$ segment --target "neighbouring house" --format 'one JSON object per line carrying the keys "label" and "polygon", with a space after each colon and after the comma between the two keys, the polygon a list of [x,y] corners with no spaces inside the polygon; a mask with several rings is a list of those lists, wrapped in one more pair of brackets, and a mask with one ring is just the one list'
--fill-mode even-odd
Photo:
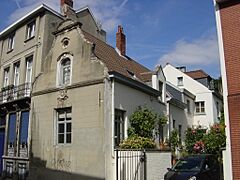
{"label": "neighbouring house", "polygon": [[[140,106],[145,106],[162,115],[166,115],[166,79],[160,65],[153,72],[126,55],[126,38],[120,25],[116,37],[116,49],[106,43],[106,34],[97,23],[90,9],[86,7],[77,11],[73,11],[73,0],[61,0],[61,14],[45,5],[41,5],[8,27],[0,33],[0,71],[2,78],[0,84],[0,117],[0,174],[10,178],[29,179],[79,179],[98,180],[102,179],[111,180],[115,179],[116,162],[114,149],[127,137],[128,120],[131,114]],[[167,137],[168,129],[167,125],[163,130],[162,134]]]}
{"label": "neighbouring house", "polygon": [[[166,77],[166,81],[181,90],[188,92],[190,98],[183,101],[186,104],[190,104],[187,109],[192,115],[190,115],[188,123],[189,126],[197,127],[200,126],[207,129],[208,128],[215,123],[219,121],[221,110],[223,105],[222,100],[222,96],[218,92],[214,91],[212,84],[212,78],[201,70],[187,72],[185,67],[181,67],[177,68],[170,64],[166,64],[163,68],[164,73]],[[195,105],[191,105],[192,102]],[[191,107],[192,109],[188,108]]]}
{"label": "neighbouring house", "polygon": [[240,98],[240,85],[239,81],[240,71],[239,69],[240,59],[239,49],[240,45],[240,35],[239,31],[240,27],[240,0],[214,0],[216,21],[218,37],[219,52],[220,58],[221,70],[223,85],[224,109],[225,120],[226,126],[226,134],[227,138],[226,143],[226,149],[223,153],[224,175],[224,179],[230,179],[228,180],[236,179],[240,179],[240,168],[239,164],[240,158],[240,148],[239,144],[240,140],[240,118],[239,114]]}
{"label": "neighbouring house", "polygon": [[178,88],[180,87],[175,86],[169,82],[166,82],[166,90],[167,100],[166,98],[167,104],[167,112],[169,119],[169,124],[168,122],[169,128],[169,134],[174,129],[178,131],[179,141],[180,145],[184,145],[185,133],[186,129],[190,126],[192,126],[193,119],[194,115],[194,111],[195,95],[183,88]]}

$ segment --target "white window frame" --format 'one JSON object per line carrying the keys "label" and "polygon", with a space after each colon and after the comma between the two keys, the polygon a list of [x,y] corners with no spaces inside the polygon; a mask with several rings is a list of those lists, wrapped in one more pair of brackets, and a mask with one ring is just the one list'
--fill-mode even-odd
{"label": "white window frame", "polygon": [[26,57],[26,67],[25,82],[26,84],[29,83],[33,82],[32,81],[32,76],[33,62],[33,55],[29,55],[31,56]]}
{"label": "white window frame", "polygon": [[178,83],[177,81],[178,85],[177,83],[178,86],[183,86],[183,77],[177,77]]}
{"label": "white window frame", "polygon": [[13,81],[14,85],[14,86],[18,86],[19,85],[20,75],[20,62],[18,62],[14,64],[14,83]]}
{"label": "white window frame", "polygon": [[[114,120],[114,146],[115,148],[118,147],[122,140],[123,141],[125,138],[125,113],[127,113],[123,110],[117,109],[115,109],[114,115],[115,113]],[[117,132],[116,133],[116,128],[117,128]],[[118,132],[119,129],[119,134]],[[116,126],[117,124],[117,127]]]}
{"label": "white window frame", "polygon": [[[70,85],[71,85],[72,81],[72,66],[73,56],[70,54],[63,54],[59,59],[57,65],[57,81],[56,79],[57,85],[56,83],[57,87],[64,87]],[[69,82],[67,83],[63,83],[63,71],[62,62],[65,60],[68,59],[70,60],[70,73]]]}
{"label": "white window frame", "polygon": [[36,23],[37,22],[33,21],[28,24],[27,25],[26,36],[26,40],[27,40],[34,37],[35,35],[35,31]]}
{"label": "white window frame", "polygon": [[195,102],[195,113],[198,114],[205,114],[205,101],[197,101],[199,102]]}
{"label": "white window frame", "polygon": [[[72,144],[72,108],[70,107],[67,108],[63,108],[55,110],[57,111],[56,115],[57,113],[56,124],[57,122],[56,135],[56,143],[59,145],[65,145],[65,144],[67,145]],[[70,124],[71,124],[71,132],[67,132],[67,125]],[[59,142],[59,136],[60,134],[63,135],[63,142]],[[62,125],[63,125],[63,132],[60,133],[59,130],[59,126]],[[69,135],[70,133],[70,142],[67,142],[67,135]],[[60,116],[65,120],[61,121],[60,120]]]}
{"label": "white window frame", "polygon": [[8,38],[8,51],[10,51],[14,49],[15,41],[15,34],[11,34]]}
{"label": "white window frame", "polygon": [[3,87],[5,87],[9,86],[9,77],[10,73],[9,75],[10,71],[10,67],[8,67],[4,69],[4,74],[3,83]]}

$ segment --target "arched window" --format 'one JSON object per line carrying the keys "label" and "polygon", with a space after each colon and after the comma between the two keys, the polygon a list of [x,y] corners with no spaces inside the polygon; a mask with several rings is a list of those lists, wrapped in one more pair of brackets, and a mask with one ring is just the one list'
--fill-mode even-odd
{"label": "arched window", "polygon": [[67,85],[70,84],[71,67],[71,60],[68,58],[66,58],[62,60],[61,63],[61,70],[60,68],[61,74],[61,81],[63,85]]}
{"label": "arched window", "polygon": [[58,86],[63,86],[70,85],[71,83],[71,72],[72,56],[68,54],[64,54],[66,55],[63,55],[60,59],[58,63]]}

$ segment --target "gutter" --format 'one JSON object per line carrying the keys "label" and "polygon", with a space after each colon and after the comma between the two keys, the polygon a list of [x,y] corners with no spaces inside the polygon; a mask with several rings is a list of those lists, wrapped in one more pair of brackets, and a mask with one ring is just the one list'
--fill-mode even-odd
{"label": "gutter", "polygon": [[162,94],[157,90],[156,90],[149,86],[138,81],[127,77],[121,74],[114,71],[110,72],[109,71],[109,75],[110,79],[113,79],[117,82],[119,82],[126,85],[131,87],[135,89],[143,92],[155,97],[158,97]]}

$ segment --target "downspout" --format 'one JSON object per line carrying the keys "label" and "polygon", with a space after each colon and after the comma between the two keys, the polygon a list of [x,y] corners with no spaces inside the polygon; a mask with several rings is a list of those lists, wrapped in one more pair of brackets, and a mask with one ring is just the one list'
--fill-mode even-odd
{"label": "downspout", "polygon": [[114,111],[115,107],[114,100],[115,102],[114,94],[115,96],[115,82],[113,77],[111,82],[112,84],[111,88],[112,86],[112,105],[111,109],[112,113],[111,115],[112,119],[112,157],[115,157],[114,144],[114,137],[115,139],[114,134],[114,127],[115,113]]}

